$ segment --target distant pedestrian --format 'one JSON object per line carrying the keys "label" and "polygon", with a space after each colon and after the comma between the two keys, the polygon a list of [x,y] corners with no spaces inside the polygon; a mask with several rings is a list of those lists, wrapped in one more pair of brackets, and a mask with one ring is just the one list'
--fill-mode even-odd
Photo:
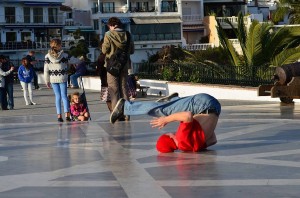
{"label": "distant pedestrian", "polygon": [[[10,109],[10,110],[14,109],[14,97],[13,93],[14,91],[13,87],[15,78],[14,73],[14,71],[8,75],[4,77],[5,81],[5,86],[3,104],[3,110],[7,110]],[[9,58],[2,55],[0,55],[0,63],[2,63],[2,69],[5,73],[6,72],[12,69],[10,68],[15,68],[11,61],[10,63],[10,61]]]}
{"label": "distant pedestrian", "polygon": [[2,105],[5,104],[6,100],[5,94],[6,96],[5,85],[5,79],[4,77],[12,73],[14,69],[14,67],[11,67],[10,70],[9,70],[5,72],[2,70],[2,66],[3,66],[1,62],[0,63],[0,108],[1,108],[0,110],[6,110],[7,108],[7,106]]}
{"label": "distant pedestrian", "polygon": [[33,68],[34,72],[34,88],[37,90],[41,89],[40,88],[38,84],[38,78],[36,72],[37,67],[36,69],[37,60],[35,58],[35,51],[29,51],[29,53],[26,57],[28,60],[29,65]]}
{"label": "distant pedestrian", "polygon": [[[33,98],[32,87],[33,87],[32,83],[34,76],[34,71],[33,67],[29,65],[28,59],[25,57],[26,58],[22,58],[22,66],[21,64],[18,70],[18,77],[20,81],[21,85],[23,89],[23,93],[26,105],[37,105],[35,104],[37,103],[33,102]],[[28,101],[28,97],[29,95],[29,99]]]}
{"label": "distant pedestrian", "polygon": [[[87,71],[86,64],[86,63],[83,56],[79,58],[73,58],[74,62],[72,63],[75,68],[75,73],[70,76],[71,85],[71,89],[72,88],[76,89],[79,88],[78,82],[78,78],[85,75]],[[69,60],[72,61],[72,58]]]}
{"label": "distant pedestrian", "polygon": [[45,82],[48,88],[52,86],[55,96],[55,102],[58,122],[63,122],[61,107],[61,100],[63,103],[63,107],[65,115],[66,121],[71,121],[70,114],[70,105],[67,94],[68,67],[68,54],[64,53],[62,49],[62,44],[60,39],[52,39],[50,42],[50,49],[45,57],[44,74]]}

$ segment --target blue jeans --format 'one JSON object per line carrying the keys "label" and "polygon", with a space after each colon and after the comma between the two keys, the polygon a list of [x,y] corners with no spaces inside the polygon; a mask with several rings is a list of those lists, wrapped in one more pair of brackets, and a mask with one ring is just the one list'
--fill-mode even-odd
{"label": "blue jeans", "polygon": [[34,81],[34,85],[35,89],[38,89],[39,88],[38,81],[38,77],[36,72],[35,69],[33,73],[34,79],[33,77]]}
{"label": "blue jeans", "polygon": [[77,79],[79,78],[77,77],[83,76],[81,74],[77,73],[76,73],[70,76],[70,78],[71,84],[75,87],[79,87]]}
{"label": "blue jeans", "polygon": [[3,96],[7,93],[5,93],[5,89],[6,88],[0,87],[0,106],[1,104],[0,108],[1,110],[7,108],[7,106],[2,105],[4,104],[4,100],[5,100],[7,99]]}
{"label": "blue jeans", "polygon": [[64,109],[64,113],[66,113],[70,112],[70,104],[67,95],[67,82],[62,82],[64,83],[51,83],[55,96],[55,101],[57,114],[61,114],[61,101],[62,99]]}
{"label": "blue jeans", "polygon": [[13,82],[9,82],[5,84],[5,89],[3,99],[2,106],[5,108],[13,109],[14,107],[14,103],[13,88]]}
{"label": "blue jeans", "polygon": [[201,113],[209,109],[214,109],[218,116],[221,112],[221,106],[218,100],[211,96],[210,95],[201,93],[202,94],[198,94],[181,98],[177,97],[173,98],[171,101],[165,102],[144,101],[139,101],[135,102],[125,101],[124,110],[124,115],[137,115],[146,114],[157,117],[170,115],[174,113],[188,111],[192,112],[193,115]]}

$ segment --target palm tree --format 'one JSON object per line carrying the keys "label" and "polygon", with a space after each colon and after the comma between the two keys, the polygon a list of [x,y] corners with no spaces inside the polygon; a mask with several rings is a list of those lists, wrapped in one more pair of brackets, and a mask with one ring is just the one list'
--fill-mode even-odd
{"label": "palm tree", "polygon": [[226,21],[233,29],[240,43],[242,51],[242,55],[238,54],[226,35],[220,24],[219,23],[217,29],[221,45],[225,50],[232,64],[238,67],[242,67],[243,75],[253,77],[257,77],[259,71],[263,71],[273,66],[281,66],[285,64],[296,62],[300,57],[300,27],[283,27],[276,29],[271,23],[260,23],[254,20],[251,25],[248,31],[245,26],[243,18],[245,17],[240,13],[238,17],[238,27],[236,28],[231,24],[229,20]]}
{"label": "palm tree", "polygon": [[288,15],[289,23],[292,24],[300,24],[300,1],[298,0],[277,0],[276,2],[277,8],[275,11],[272,15],[272,20],[275,24],[283,20],[286,15]]}

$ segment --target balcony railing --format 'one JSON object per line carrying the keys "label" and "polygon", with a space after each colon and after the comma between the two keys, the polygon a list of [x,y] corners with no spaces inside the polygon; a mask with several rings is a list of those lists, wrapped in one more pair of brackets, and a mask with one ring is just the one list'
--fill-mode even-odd
{"label": "balcony railing", "polygon": [[[129,13],[142,12],[154,12],[157,10],[155,6],[141,7],[132,7],[122,6],[120,7],[99,7],[101,8],[95,7],[91,8],[92,14],[95,14],[99,12],[99,8],[101,13],[124,13],[131,12]],[[178,12],[178,8],[176,6],[174,7],[161,7],[161,11],[164,12]]]}
{"label": "balcony railing", "polygon": [[[232,23],[230,24],[237,25],[238,23],[238,17],[234,16],[230,17],[216,17],[216,21],[217,19],[223,27],[223,25],[229,25],[224,21],[227,19]],[[251,18],[247,16],[246,16],[242,19],[244,19],[244,24],[246,25],[251,24]]]}
{"label": "balcony railing", "polygon": [[182,18],[183,22],[196,22],[197,21],[202,22],[203,19],[202,18],[200,15],[182,15]]}
{"label": "balcony railing", "polygon": [[214,46],[214,44],[212,43],[206,43],[204,44],[189,44],[185,46],[181,47],[184,49],[191,51],[201,50],[205,50],[209,48],[213,48]]}
{"label": "balcony railing", "polygon": [[[31,49],[35,49],[46,50],[50,48],[50,43],[48,42],[7,42],[1,43],[0,41],[0,51],[3,50],[22,50],[27,49],[25,50]],[[62,47],[65,49],[70,49],[70,47],[74,46],[74,41],[62,41]],[[91,41],[86,41],[87,46],[95,46],[95,43]]]}
{"label": "balcony railing", "polygon": [[153,41],[170,40],[180,40],[181,38],[180,33],[168,33],[164,34],[134,34],[132,35],[135,42],[136,41]]}
{"label": "balcony railing", "polygon": [[[19,14],[21,15],[0,15],[0,24],[58,24],[63,25],[65,16],[61,15],[52,15],[54,16],[49,15],[45,16],[46,15],[34,15],[31,19],[31,16],[29,15],[23,15]],[[4,21],[2,20],[1,22],[1,19],[4,19]]]}
{"label": "balcony railing", "polygon": [[49,49],[49,42],[6,42],[4,43],[0,43],[0,50],[14,50],[31,49]]}

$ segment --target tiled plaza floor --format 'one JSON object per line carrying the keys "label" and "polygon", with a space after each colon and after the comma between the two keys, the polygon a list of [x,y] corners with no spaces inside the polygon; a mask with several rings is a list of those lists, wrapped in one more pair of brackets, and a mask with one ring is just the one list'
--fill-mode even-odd
{"label": "tiled plaza floor", "polygon": [[[218,143],[207,150],[199,153],[186,153],[178,152],[166,154],[159,154],[155,148],[155,141],[162,132],[176,131],[176,124],[170,124],[162,130],[152,129],[149,124],[150,117],[146,116],[132,117],[130,122],[119,122],[112,126],[108,121],[109,113],[104,104],[99,101],[99,93],[87,91],[87,96],[92,115],[92,121],[81,123],[77,122],[58,124],[56,120],[54,101],[52,90],[44,89],[40,91],[34,91],[36,106],[25,106],[20,86],[16,84],[15,91],[15,110],[0,112],[0,198],[82,198],[117,197],[145,198],[174,197],[183,198],[187,197],[232,198],[299,197],[300,191],[300,132],[299,128],[300,104],[288,105],[282,105],[278,102],[238,101],[221,100],[222,111],[216,131]],[[142,100],[155,100],[155,97],[147,97]]]}

